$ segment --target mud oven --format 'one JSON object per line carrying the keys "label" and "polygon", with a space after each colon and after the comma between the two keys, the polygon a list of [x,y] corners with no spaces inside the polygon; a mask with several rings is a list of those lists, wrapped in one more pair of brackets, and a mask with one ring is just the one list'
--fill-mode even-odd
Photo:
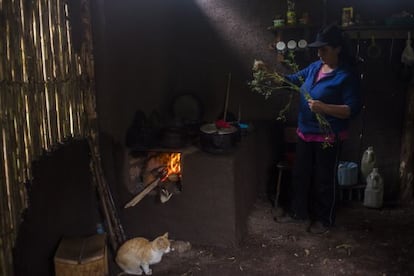
{"label": "mud oven", "polygon": [[[141,235],[151,237],[168,231],[171,238],[181,240],[189,241],[194,244],[222,246],[233,246],[239,243],[246,231],[248,213],[256,197],[257,173],[256,163],[255,136],[243,137],[233,152],[222,154],[213,154],[205,152],[196,147],[192,146],[177,150],[160,149],[145,153],[129,152],[127,164],[128,174],[126,186],[128,191],[120,200],[126,204],[134,204],[134,198],[139,197],[139,202],[122,211],[122,220],[129,226],[125,229],[127,236]],[[143,170],[143,159],[147,169]]]}

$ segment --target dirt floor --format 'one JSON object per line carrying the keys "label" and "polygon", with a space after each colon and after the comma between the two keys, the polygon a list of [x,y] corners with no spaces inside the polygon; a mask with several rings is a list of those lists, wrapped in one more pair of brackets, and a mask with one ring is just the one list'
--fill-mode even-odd
{"label": "dirt floor", "polygon": [[153,275],[330,275],[414,275],[414,208],[386,208],[379,210],[365,208],[359,203],[352,203],[338,209],[337,224],[330,232],[320,235],[306,233],[304,224],[283,224],[277,223],[273,220],[271,211],[272,207],[270,203],[265,200],[258,200],[255,205],[248,220],[248,233],[243,243],[237,248],[213,248],[194,246],[186,250],[182,243],[175,243],[181,246],[176,250],[165,255],[161,262],[152,266]]}

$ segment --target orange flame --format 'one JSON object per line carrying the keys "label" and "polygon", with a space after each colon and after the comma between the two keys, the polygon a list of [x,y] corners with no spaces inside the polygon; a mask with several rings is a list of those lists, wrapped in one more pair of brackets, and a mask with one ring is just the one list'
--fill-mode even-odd
{"label": "orange flame", "polygon": [[167,165],[167,169],[168,171],[167,175],[175,174],[180,175],[181,171],[181,153],[170,153],[169,156],[169,160]]}

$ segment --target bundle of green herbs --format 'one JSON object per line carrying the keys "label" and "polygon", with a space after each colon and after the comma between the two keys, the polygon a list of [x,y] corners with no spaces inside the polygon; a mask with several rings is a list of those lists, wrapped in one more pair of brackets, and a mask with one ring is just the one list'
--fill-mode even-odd
{"label": "bundle of green herbs", "polygon": [[[288,102],[279,112],[277,120],[286,121],[286,114],[289,110],[292,102],[293,94],[298,93],[302,94],[306,100],[311,100],[312,98],[308,91],[301,88],[301,86],[295,84],[286,79],[283,75],[273,70],[270,70],[262,60],[255,60],[252,68],[253,74],[253,79],[248,84],[252,91],[264,96],[266,100],[275,93],[279,91],[287,91],[291,92]],[[332,136],[333,138],[333,132],[329,123],[324,115],[320,113],[315,113],[315,115],[322,133],[324,134],[325,139],[324,146],[331,146]],[[290,52],[287,59],[283,62],[290,67],[293,72],[299,72],[299,67],[294,60],[294,56],[293,52]],[[300,81],[303,83],[303,79]]]}

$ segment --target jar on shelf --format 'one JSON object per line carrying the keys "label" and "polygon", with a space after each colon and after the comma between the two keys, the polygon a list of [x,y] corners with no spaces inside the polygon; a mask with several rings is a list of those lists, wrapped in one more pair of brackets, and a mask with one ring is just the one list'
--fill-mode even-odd
{"label": "jar on shelf", "polygon": [[283,27],[285,24],[285,19],[280,17],[276,17],[273,21],[273,26],[276,27]]}
{"label": "jar on shelf", "polygon": [[295,1],[293,0],[287,0],[287,24],[290,25],[296,24],[296,16],[295,5]]}

